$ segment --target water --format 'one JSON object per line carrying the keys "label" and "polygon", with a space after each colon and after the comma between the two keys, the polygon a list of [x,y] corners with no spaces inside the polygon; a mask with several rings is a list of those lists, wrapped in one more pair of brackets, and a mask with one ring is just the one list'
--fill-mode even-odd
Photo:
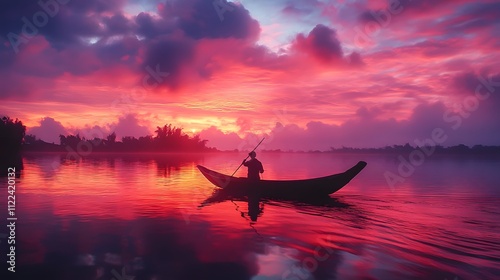
{"label": "water", "polygon": [[[182,279],[486,279],[497,279],[500,274],[500,160],[434,156],[429,158],[402,182],[391,187],[383,175],[387,171],[397,174],[399,161],[393,156],[370,155],[292,154],[258,154],[265,167],[264,179],[284,179],[307,178],[342,172],[362,159],[369,164],[353,181],[333,196],[332,200],[315,203],[261,200],[258,205],[262,211],[255,222],[250,221],[247,201],[225,201],[198,207],[211,194],[214,188],[195,168],[199,164],[230,175],[246,155],[235,153],[198,155],[93,155],[78,162],[65,159],[65,155],[29,155],[24,158],[24,170],[16,188],[16,275],[22,279]],[[2,181],[0,209],[6,208],[6,178]],[[2,263],[6,262],[7,243],[2,240]],[[7,212],[2,210],[0,218],[5,221]],[[237,173],[243,177],[245,169]]]}

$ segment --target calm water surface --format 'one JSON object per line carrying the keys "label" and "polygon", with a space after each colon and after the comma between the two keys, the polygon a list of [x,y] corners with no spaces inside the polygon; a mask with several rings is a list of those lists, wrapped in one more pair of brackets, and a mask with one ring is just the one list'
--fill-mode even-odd
{"label": "calm water surface", "polygon": [[[329,199],[315,202],[257,201],[258,221],[250,221],[248,201],[223,201],[199,207],[212,193],[214,188],[196,169],[199,164],[230,175],[246,155],[234,153],[181,156],[171,155],[94,155],[79,161],[67,161],[64,155],[27,155],[24,159],[24,171],[17,183],[16,275],[22,279],[256,279],[500,279],[500,160],[436,156],[428,159],[406,180],[390,188],[383,175],[387,171],[397,173],[398,161],[393,156],[369,155],[289,154],[259,154],[265,168],[264,179],[289,179],[308,178],[342,172],[363,159],[369,164],[353,181]],[[2,263],[5,263],[6,242],[2,238]],[[1,199],[0,208],[6,209],[6,199]],[[6,192],[6,177],[2,181],[2,192]],[[1,219],[5,221],[6,211],[2,210]],[[237,174],[244,176],[244,169]]]}

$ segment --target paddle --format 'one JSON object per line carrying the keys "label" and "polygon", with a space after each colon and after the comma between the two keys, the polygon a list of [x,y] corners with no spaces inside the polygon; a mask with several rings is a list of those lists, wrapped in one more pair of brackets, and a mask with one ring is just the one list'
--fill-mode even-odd
{"label": "paddle", "polygon": [[[250,154],[252,152],[256,150],[259,145],[264,141],[265,137],[264,137],[251,152],[250,152],[249,153],[247,157],[246,156],[245,160],[249,158]],[[232,178],[234,175],[239,169],[243,164],[243,161],[233,173],[231,176]]]}

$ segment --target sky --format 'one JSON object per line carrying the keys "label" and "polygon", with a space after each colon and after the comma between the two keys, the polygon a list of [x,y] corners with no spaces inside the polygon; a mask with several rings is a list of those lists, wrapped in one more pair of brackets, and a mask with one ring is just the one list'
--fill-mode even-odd
{"label": "sky", "polygon": [[48,142],[58,142],[59,134],[79,133],[87,138],[102,137],[116,131],[117,137],[153,135],[156,127],[171,123],[191,135],[198,134],[212,146],[223,150],[232,149],[250,150],[262,137],[267,137],[260,148],[290,150],[327,150],[331,147],[380,147],[397,144],[484,145],[500,145],[500,2],[467,0],[382,0],[378,1],[358,0],[321,1],[317,0],[247,0],[228,2],[221,0],[86,0],[20,0],[0,2],[0,114],[22,120],[30,133]]}

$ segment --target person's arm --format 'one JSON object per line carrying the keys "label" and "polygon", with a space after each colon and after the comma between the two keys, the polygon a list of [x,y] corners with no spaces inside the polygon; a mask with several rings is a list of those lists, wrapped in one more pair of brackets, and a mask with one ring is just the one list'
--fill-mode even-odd
{"label": "person's arm", "polygon": [[262,163],[260,163],[260,171],[259,169],[260,173],[261,173],[265,172],[264,171]]}
{"label": "person's arm", "polygon": [[242,163],[244,166],[248,166],[248,164],[245,158]]}

